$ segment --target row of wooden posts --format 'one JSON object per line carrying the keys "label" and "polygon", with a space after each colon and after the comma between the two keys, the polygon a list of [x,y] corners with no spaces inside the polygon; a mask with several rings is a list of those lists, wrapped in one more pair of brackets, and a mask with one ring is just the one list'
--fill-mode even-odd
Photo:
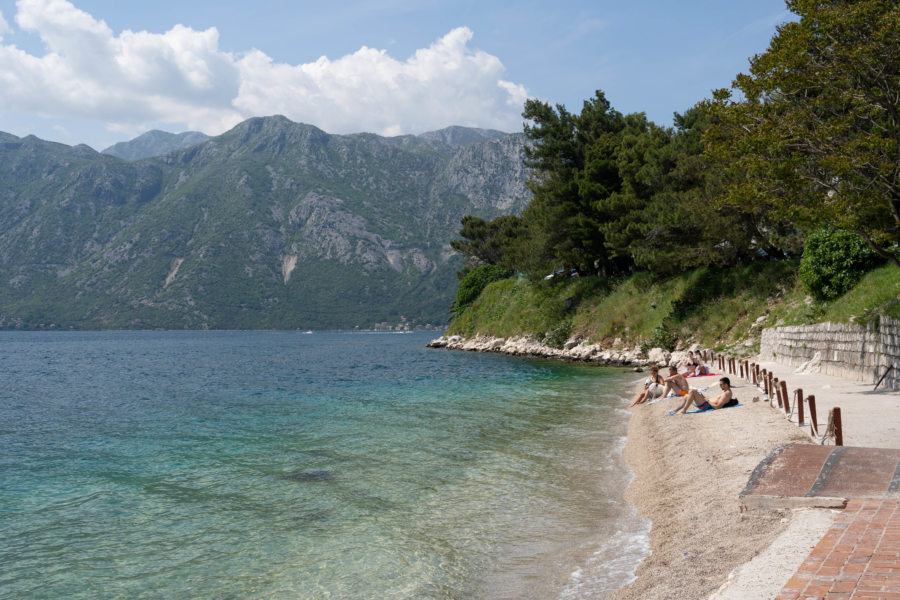
{"label": "row of wooden posts", "polygon": [[[710,350],[702,351],[704,364],[718,364],[719,372],[726,372],[731,375],[740,377],[752,383],[762,389],[769,398],[776,397],[779,409],[783,409],[788,418],[791,413],[791,400],[788,394],[787,382],[776,377],[758,364],[745,359],[740,359],[716,353]],[[811,432],[815,437],[819,436],[815,396],[811,394],[804,398],[803,391],[800,387],[793,391],[793,399],[798,415],[798,425],[804,426],[805,413],[804,404],[808,405],[809,411]],[[840,407],[832,408],[835,444],[839,447],[843,445]]]}

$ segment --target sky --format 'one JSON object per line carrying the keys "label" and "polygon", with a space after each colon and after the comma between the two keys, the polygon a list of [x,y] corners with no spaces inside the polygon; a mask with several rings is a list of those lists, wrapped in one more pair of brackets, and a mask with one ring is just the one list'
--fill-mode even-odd
{"label": "sky", "polygon": [[382,135],[416,134],[454,125],[521,131],[523,101],[533,97],[580,113],[582,103],[600,89],[621,113],[643,112],[659,125],[672,126],[674,113],[684,111],[748,70],[750,56],[765,51],[777,25],[793,18],[782,0],[584,0],[497,1],[493,0],[361,0],[324,2],[299,0],[0,0],[0,130],[20,137],[30,135],[71,145],[85,143],[98,150],[156,128],[171,132],[198,131],[217,136],[247,118],[277,114],[336,133],[372,132]]}

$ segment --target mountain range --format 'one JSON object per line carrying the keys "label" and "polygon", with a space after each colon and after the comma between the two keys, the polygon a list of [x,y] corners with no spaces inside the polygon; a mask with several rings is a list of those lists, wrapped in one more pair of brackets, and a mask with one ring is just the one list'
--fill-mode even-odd
{"label": "mountain range", "polygon": [[379,322],[416,326],[444,324],[454,296],[460,259],[449,248],[463,215],[472,214],[487,218],[521,211],[530,199],[523,160],[524,135],[457,126],[416,136],[382,137],[374,134],[330,135],[315,127],[275,116],[249,119],[220,136],[152,132],[99,153],[84,145],[70,146],[0,132],[0,327],[253,329],[266,328],[368,328]]}

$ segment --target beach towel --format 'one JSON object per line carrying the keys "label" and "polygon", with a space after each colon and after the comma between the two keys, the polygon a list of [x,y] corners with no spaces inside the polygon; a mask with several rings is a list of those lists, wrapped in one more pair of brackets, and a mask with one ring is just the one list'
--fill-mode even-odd
{"label": "beach towel", "polygon": [[720,376],[723,374],[719,373],[714,373],[710,372],[709,374],[703,375],[690,374],[682,375],[685,377],[683,378],[701,377],[716,376]]}
{"label": "beach towel", "polygon": [[[726,405],[719,409],[715,409],[707,403],[705,408],[687,411],[685,414],[693,414],[712,411],[715,410],[724,410],[724,409],[743,405],[741,403]],[[669,414],[672,415],[676,414],[676,411],[669,411]]]}

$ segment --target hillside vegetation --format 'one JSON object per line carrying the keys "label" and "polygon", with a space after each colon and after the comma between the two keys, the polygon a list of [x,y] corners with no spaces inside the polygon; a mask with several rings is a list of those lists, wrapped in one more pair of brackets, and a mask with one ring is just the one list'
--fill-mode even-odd
{"label": "hillside vegetation", "polygon": [[749,354],[757,349],[762,327],[809,324],[822,321],[867,323],[884,314],[900,319],[900,268],[892,264],[886,264],[867,273],[853,289],[833,301],[815,301],[797,276],[798,260],[756,262],[743,268],[722,269],[715,267],[692,270],[671,278],[655,280],[646,272],[613,280],[597,277],[566,278],[535,282],[524,278],[510,278],[490,283],[476,300],[459,311],[447,335],[508,337],[526,334],[557,348],[571,337],[612,346],[617,343],[632,346],[675,348],[695,344]]}
{"label": "hillside vegetation", "polygon": [[[620,114],[600,90],[576,112],[532,98],[525,103],[526,165],[534,171],[528,184],[534,195],[520,216],[506,214],[489,221],[473,216],[466,217],[453,248],[468,257],[468,269],[488,264],[537,277],[555,271],[620,280],[638,271],[663,286],[659,294],[686,302],[704,287],[692,284],[692,278],[708,279],[712,287],[732,285],[714,269],[767,271],[771,266],[747,266],[810,256],[816,260],[800,270],[813,297],[820,301],[838,298],[872,267],[889,262],[900,268],[900,78],[900,5],[872,0],[849,2],[796,0],[787,6],[800,19],[778,26],[766,52],[751,58],[749,73],[737,75],[731,89],[722,89],[674,118],[675,128],[664,128],[647,120],[645,113]],[[688,318],[690,311],[678,304],[673,319]]]}
{"label": "hillside vegetation", "polygon": [[[645,113],[621,114],[599,90],[576,112],[533,99],[525,102],[526,163],[535,173],[528,183],[534,195],[521,215],[503,215],[489,221],[468,215],[452,247],[467,257],[450,333],[507,336],[529,334],[555,347],[574,337],[607,344],[640,344],[671,349],[692,343],[753,349],[761,327],[829,321],[876,322],[880,315],[900,316],[900,46],[900,4],[876,0],[838,1],[789,0],[786,7],[798,18],[777,27],[767,50],[749,59],[749,72],[737,75],[730,89],[720,89],[674,119],[675,128],[663,128],[647,120]],[[498,281],[489,268],[520,277]]]}

